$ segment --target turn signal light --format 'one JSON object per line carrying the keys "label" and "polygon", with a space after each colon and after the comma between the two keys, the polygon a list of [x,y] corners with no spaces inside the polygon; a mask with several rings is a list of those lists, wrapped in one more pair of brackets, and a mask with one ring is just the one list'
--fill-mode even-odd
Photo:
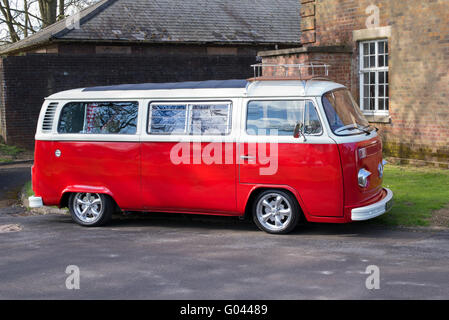
{"label": "turn signal light", "polygon": [[358,151],[358,158],[359,160],[363,159],[367,157],[367,149],[365,148],[359,148]]}

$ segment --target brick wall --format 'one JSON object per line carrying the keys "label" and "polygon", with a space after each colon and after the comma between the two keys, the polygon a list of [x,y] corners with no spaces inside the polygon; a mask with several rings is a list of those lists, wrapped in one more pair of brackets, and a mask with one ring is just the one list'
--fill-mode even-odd
{"label": "brick wall", "polygon": [[86,55],[72,56],[43,54],[39,55],[13,56],[0,59],[0,79],[3,87],[2,94],[3,100],[0,106],[1,119],[5,118],[6,122],[2,120],[1,133],[8,143],[30,148],[34,147],[34,136],[38,117],[44,98],[59,91],[82,87],[128,83],[184,81],[247,78],[253,74],[250,65],[255,63],[255,55],[222,55],[189,57],[176,55],[144,56],[102,55]]}
{"label": "brick wall", "polygon": [[[373,4],[379,8],[379,27],[391,26],[391,34],[388,39],[390,55],[389,69],[390,77],[390,123],[373,123],[381,129],[386,154],[397,157],[419,159],[437,162],[449,163],[449,29],[448,0],[410,0],[406,1],[390,0],[300,0],[302,4],[301,14],[307,21],[302,24],[302,40],[306,48],[334,46],[350,47],[352,52],[350,67],[350,89],[358,101],[359,96],[358,53],[358,44],[353,37],[353,31],[366,29],[367,7]],[[264,62],[305,61],[304,55],[280,54],[280,50],[263,57]],[[330,64],[344,67],[343,72],[348,71],[347,56],[341,55],[327,58]],[[348,85],[347,73],[340,78],[340,70],[331,77],[338,82]],[[311,58],[317,54],[310,54]]]}

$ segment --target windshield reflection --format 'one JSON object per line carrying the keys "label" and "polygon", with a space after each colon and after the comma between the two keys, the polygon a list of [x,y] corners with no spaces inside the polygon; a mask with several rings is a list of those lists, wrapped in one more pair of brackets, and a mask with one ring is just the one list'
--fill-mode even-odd
{"label": "windshield reflection", "polygon": [[331,129],[335,135],[341,135],[368,134],[374,129],[369,124],[348,89],[337,89],[339,90],[332,91],[325,94],[322,99],[323,107]]}

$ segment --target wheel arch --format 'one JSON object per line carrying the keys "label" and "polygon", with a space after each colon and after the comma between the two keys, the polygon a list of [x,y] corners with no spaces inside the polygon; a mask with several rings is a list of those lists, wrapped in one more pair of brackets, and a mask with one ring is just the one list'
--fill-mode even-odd
{"label": "wheel arch", "polygon": [[304,211],[305,206],[299,194],[295,189],[285,185],[257,185],[250,191],[246,201],[243,219],[247,219],[251,218],[252,213],[251,211],[252,205],[257,196],[264,191],[269,190],[278,190],[283,191],[288,193],[296,200],[299,207],[300,211],[301,218],[307,219],[305,209]]}
{"label": "wheel arch", "polygon": [[117,207],[118,207],[118,205],[115,200],[113,193],[107,188],[106,187],[102,187],[84,186],[76,185],[74,186],[69,186],[64,189],[61,193],[60,202],[60,208],[67,207],[68,207],[68,202],[71,194],[74,193],[93,193],[104,194],[110,197]]}

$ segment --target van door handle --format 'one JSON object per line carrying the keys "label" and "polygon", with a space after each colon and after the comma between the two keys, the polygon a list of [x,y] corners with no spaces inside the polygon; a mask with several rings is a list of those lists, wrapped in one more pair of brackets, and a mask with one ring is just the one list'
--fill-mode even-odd
{"label": "van door handle", "polygon": [[247,160],[252,159],[256,159],[256,157],[254,156],[243,155],[239,157],[242,159]]}

